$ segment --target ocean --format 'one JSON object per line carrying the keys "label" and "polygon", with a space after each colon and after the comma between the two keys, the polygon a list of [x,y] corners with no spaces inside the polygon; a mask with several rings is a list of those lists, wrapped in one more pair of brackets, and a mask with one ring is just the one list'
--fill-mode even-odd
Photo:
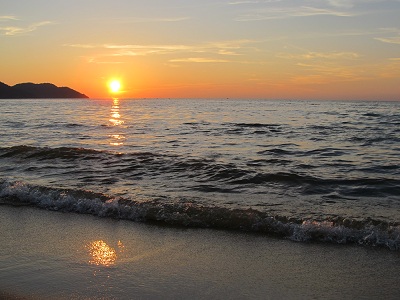
{"label": "ocean", "polygon": [[185,228],[203,228],[234,231],[243,234],[258,234],[286,240],[385,248],[400,251],[400,102],[330,101],[285,101],[210,99],[122,99],[103,100],[83,99],[47,99],[3,100],[0,103],[0,203],[20,208],[31,206],[53,211],[87,214],[113,219]]}

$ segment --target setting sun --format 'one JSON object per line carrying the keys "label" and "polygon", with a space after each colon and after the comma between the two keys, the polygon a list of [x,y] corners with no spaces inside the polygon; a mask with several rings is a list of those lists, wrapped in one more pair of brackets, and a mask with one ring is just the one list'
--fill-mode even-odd
{"label": "setting sun", "polygon": [[121,85],[120,81],[116,80],[112,80],[109,84],[110,91],[113,93],[116,93],[120,91]]}

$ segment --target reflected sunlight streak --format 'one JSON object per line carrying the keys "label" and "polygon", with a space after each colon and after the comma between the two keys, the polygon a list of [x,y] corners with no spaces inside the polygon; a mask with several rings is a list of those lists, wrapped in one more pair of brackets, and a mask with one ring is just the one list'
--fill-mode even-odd
{"label": "reflected sunlight streak", "polygon": [[116,261],[117,257],[117,254],[115,249],[111,247],[106,243],[102,240],[97,240],[99,241],[94,241],[92,242],[87,246],[91,257],[89,261],[89,264],[100,266],[104,266],[108,267],[114,265]]}
{"label": "reflected sunlight streak", "polygon": [[108,120],[115,126],[121,125],[125,122],[122,120],[121,121],[121,116],[119,110],[120,108],[119,103],[119,99],[117,98],[113,98],[113,104],[111,110],[111,118]]}
{"label": "reflected sunlight streak", "polygon": [[[117,98],[113,98],[113,104],[111,108],[111,117],[109,121],[112,125],[113,126],[120,126],[124,124],[124,120],[121,120],[120,110],[119,99]],[[117,133],[109,135],[112,140],[109,145],[115,146],[119,146],[123,145],[123,141],[125,140],[125,136],[121,134]]]}

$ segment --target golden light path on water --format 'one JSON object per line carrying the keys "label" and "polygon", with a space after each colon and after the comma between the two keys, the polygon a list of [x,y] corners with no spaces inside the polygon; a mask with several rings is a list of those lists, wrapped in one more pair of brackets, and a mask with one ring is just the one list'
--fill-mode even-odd
{"label": "golden light path on water", "polygon": [[89,264],[108,267],[115,265],[118,257],[118,253],[123,251],[124,246],[122,242],[118,240],[118,251],[114,248],[108,245],[105,241],[101,240],[97,240],[88,244],[86,248],[88,249],[90,257]]}
{"label": "golden light path on water", "polygon": [[[111,116],[109,120],[112,126],[119,127],[124,124],[124,122],[121,118],[120,110],[120,106],[119,99],[117,98],[113,98],[113,101],[111,109]],[[125,139],[125,136],[119,133],[115,133],[110,135],[110,136],[112,140],[109,145],[116,146],[122,146]]]}

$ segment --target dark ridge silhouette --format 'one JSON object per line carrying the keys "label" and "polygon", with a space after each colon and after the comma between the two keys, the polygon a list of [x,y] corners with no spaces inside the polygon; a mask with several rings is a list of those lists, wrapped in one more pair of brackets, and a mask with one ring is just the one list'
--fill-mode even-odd
{"label": "dark ridge silhouette", "polygon": [[0,82],[0,99],[26,99],[33,98],[31,99],[44,98],[89,98],[89,97],[72,89],[68,87],[58,87],[53,84],[49,83],[33,84],[35,83],[23,83],[17,84],[13,86],[8,86],[7,84]]}

